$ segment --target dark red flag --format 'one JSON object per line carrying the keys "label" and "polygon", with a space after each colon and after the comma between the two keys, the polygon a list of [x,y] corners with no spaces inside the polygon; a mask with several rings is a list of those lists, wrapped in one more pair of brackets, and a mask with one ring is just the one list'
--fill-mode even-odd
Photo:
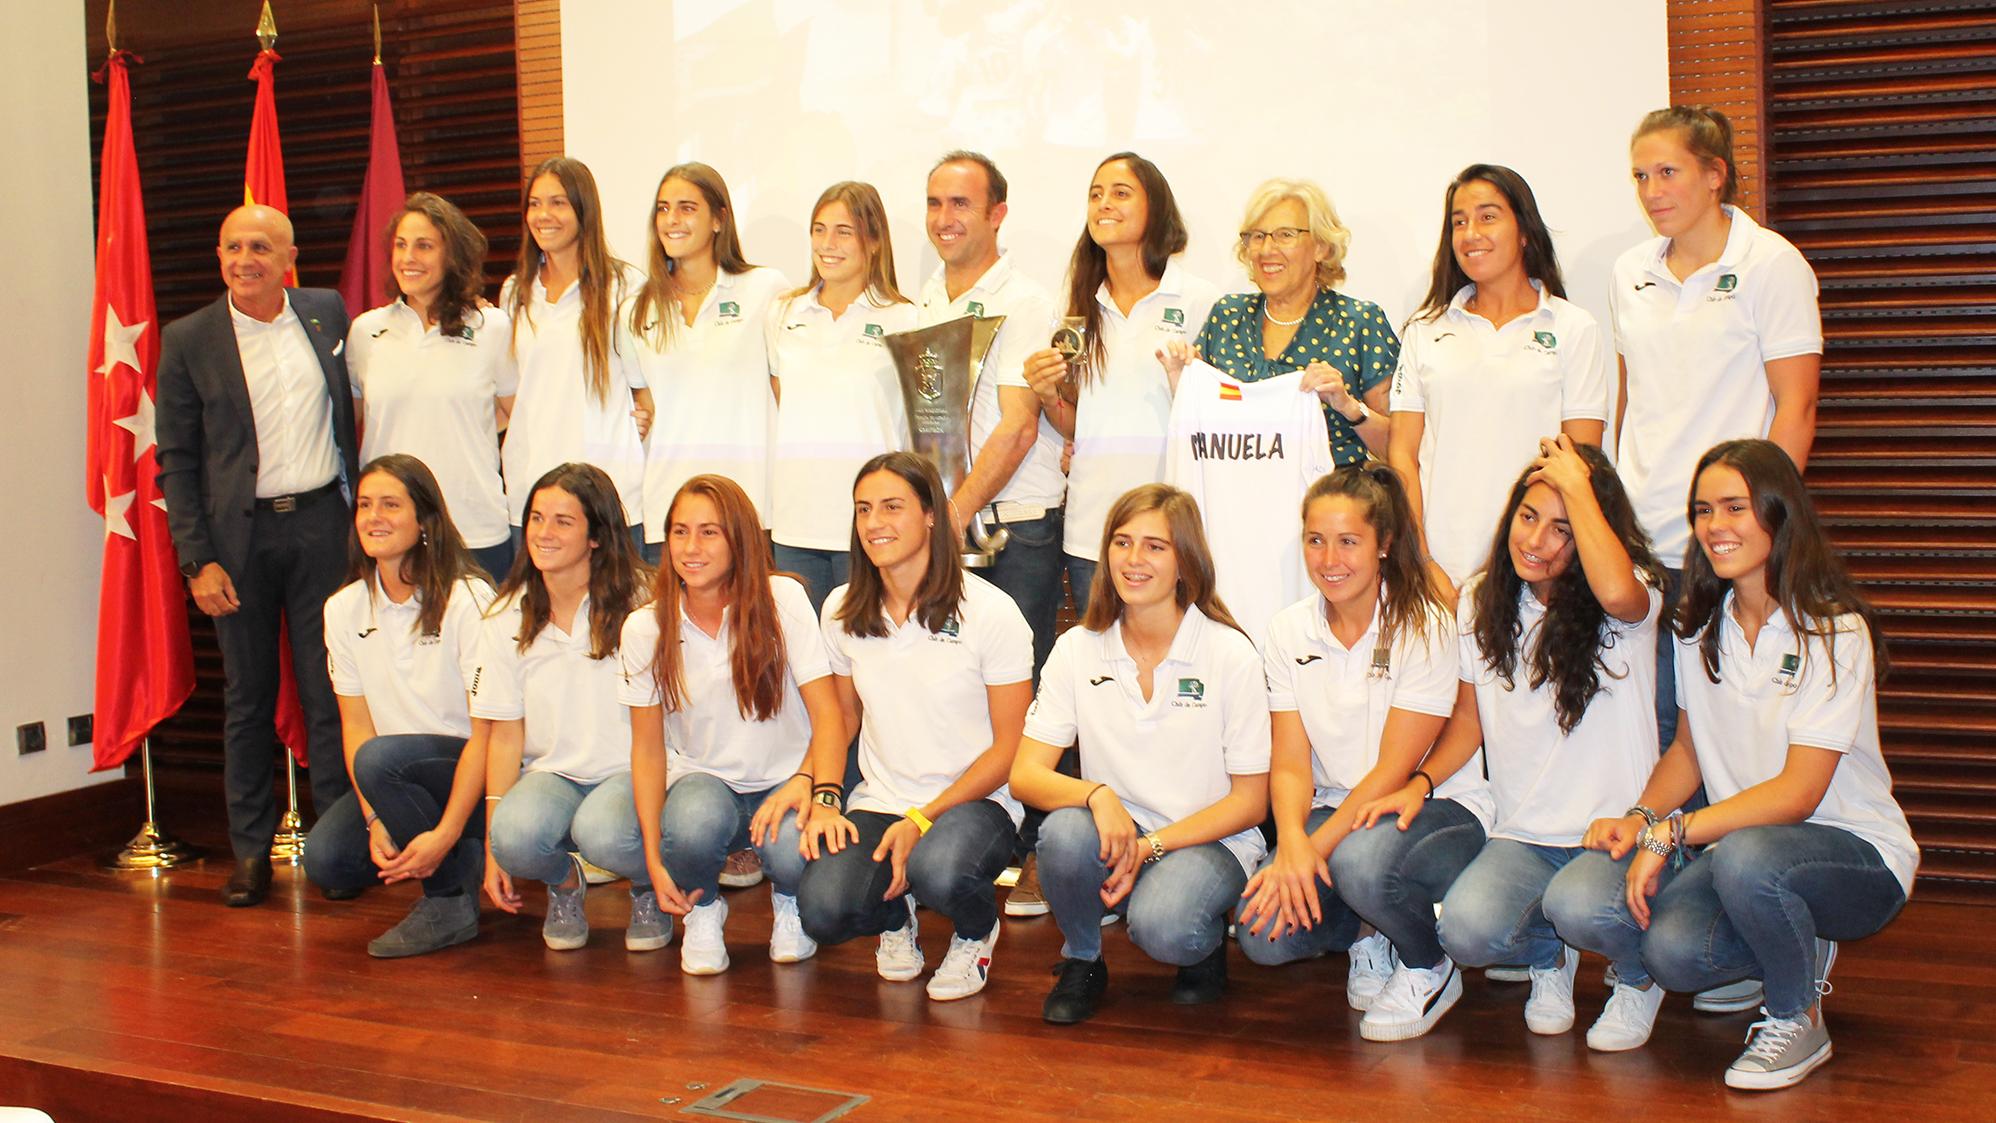
{"label": "dark red flag", "polygon": [[339,289],[351,318],[383,302],[389,273],[387,255],[383,252],[382,233],[390,219],[401,209],[406,197],[388,85],[383,66],[377,60],[372,69],[372,106],[370,130],[370,155],[358,203]]}

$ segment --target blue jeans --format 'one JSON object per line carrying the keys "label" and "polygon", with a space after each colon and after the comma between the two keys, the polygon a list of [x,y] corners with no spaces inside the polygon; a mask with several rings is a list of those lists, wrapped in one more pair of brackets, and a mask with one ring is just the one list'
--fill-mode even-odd
{"label": "blue jeans", "polygon": [[1000,524],[1011,534],[1007,547],[998,553],[992,566],[981,575],[1012,598],[1033,632],[1033,682],[1037,685],[1039,671],[1050,653],[1055,639],[1061,592],[1063,511],[1057,507],[1040,518]]}
{"label": "blue jeans", "polygon": [[1076,620],[1086,615],[1093,580],[1099,563],[1070,555],[1064,555],[1064,562],[1074,604]]}
{"label": "blue jeans", "polygon": [[1676,681],[1675,654],[1677,644],[1673,627],[1676,608],[1682,594],[1683,572],[1682,568],[1664,568],[1666,582],[1656,641],[1656,685],[1655,704],[1660,750],[1668,750],[1676,730],[1678,713],[1675,685]]}
{"label": "blue jeans", "polygon": [[[1117,909],[1127,919],[1131,941],[1154,960],[1181,968],[1202,962],[1223,944],[1230,910],[1246,886],[1247,876],[1238,859],[1223,844],[1212,842],[1172,851],[1158,861],[1139,865],[1134,885]],[[1101,959],[1101,921],[1107,910],[1099,893],[1110,872],[1099,856],[1101,843],[1091,812],[1077,806],[1051,811],[1041,826],[1037,850],[1042,891],[1064,938],[1063,957],[1087,960]]]}
{"label": "blue jeans", "polygon": [[469,553],[493,580],[495,586],[504,581],[516,555],[514,541],[510,538],[492,546],[470,549]]}
{"label": "blue jeans", "polygon": [[[377,736],[363,743],[355,753],[353,769],[357,784],[398,847],[438,825],[449,794],[465,739],[448,735],[406,734]],[[304,866],[309,880],[325,889],[358,889],[379,883],[358,798],[349,793],[317,820],[306,843]],[[422,883],[426,896],[449,896],[478,886],[482,878],[484,821],[482,809],[473,811],[452,857],[444,862]]]}
{"label": "blue jeans", "polygon": [[[584,784],[552,772],[529,771],[492,807],[488,834],[493,860],[514,879],[540,880],[553,887],[567,880],[574,868],[569,855],[577,848],[572,837],[572,825],[585,814],[593,817],[602,811],[584,806],[593,801],[608,802],[616,799],[616,792],[604,794],[604,784]],[[625,803],[631,798],[628,786],[621,792]]]}
{"label": "blue jeans", "polygon": [[[712,774],[689,773],[671,783],[661,814],[660,858],[675,885],[684,893],[701,891],[700,904],[713,902],[720,892],[718,879],[730,852],[750,847],[749,822],[771,791],[738,793]],[[627,878],[640,891],[650,885],[630,773],[621,773],[603,782],[577,814],[572,833],[585,860]],[[775,892],[794,897],[805,863],[799,849],[800,838],[794,814],[785,816],[773,844],[754,847]]]}
{"label": "blue jeans", "polygon": [[[1334,889],[1317,886],[1324,919],[1312,929],[1292,931],[1273,941],[1240,928],[1237,935],[1245,955],[1258,965],[1273,966],[1348,948],[1356,935],[1360,919],[1370,923],[1389,939],[1403,963],[1422,968],[1437,966],[1444,956],[1433,909],[1486,843],[1483,828],[1476,816],[1451,799],[1429,801],[1405,832],[1398,829],[1396,816],[1383,819],[1371,829],[1353,831],[1342,840],[1329,859]],[[1306,830],[1315,831],[1334,814],[1336,808],[1315,808],[1306,820]]]}
{"label": "blue jeans", "polygon": [[845,550],[833,551],[789,546],[776,542],[772,547],[775,569],[795,574],[803,579],[814,611],[821,611],[823,603],[830,591],[849,581],[850,553]]}
{"label": "blue jeans", "polygon": [[[1872,844],[1845,830],[1820,824],[1801,823],[1745,828],[1726,835],[1677,872],[1666,868],[1664,884],[1652,902],[1650,929],[1639,935],[1642,959],[1659,982],[1671,991],[1697,992],[1750,976],[1763,979],[1767,1013],[1778,1018],[1799,1018],[1817,1002],[1815,939],[1850,940],[1873,935],[1895,917],[1906,901],[1903,889]],[[1633,926],[1617,884],[1614,899],[1596,907],[1615,924]]]}
{"label": "blue jeans", "polygon": [[[946,811],[912,849],[905,867],[909,889],[919,901],[951,920],[957,937],[980,940],[989,935],[998,917],[994,882],[1009,860],[1017,834],[1010,817],[1002,806],[988,798],[958,805]],[[806,935],[823,946],[903,928],[908,916],[900,898],[882,899],[894,879],[891,864],[873,861],[873,852],[898,816],[858,810],[848,816],[858,830],[859,840],[807,864],[797,892],[800,916]]]}
{"label": "blue jeans", "polygon": [[[1460,965],[1474,967],[1513,963],[1546,970],[1559,964],[1563,945],[1585,934],[1557,929],[1547,913],[1554,900],[1549,889],[1570,865],[1583,856],[1595,856],[1608,865],[1624,870],[1631,859],[1628,855],[1619,863],[1608,863],[1605,855],[1575,847],[1541,846],[1508,839],[1491,839],[1463,872],[1443,899],[1440,932],[1443,948]],[[1639,986],[1650,979],[1638,955],[1610,956],[1623,982]],[[1589,864],[1582,866],[1581,875],[1599,875]]]}

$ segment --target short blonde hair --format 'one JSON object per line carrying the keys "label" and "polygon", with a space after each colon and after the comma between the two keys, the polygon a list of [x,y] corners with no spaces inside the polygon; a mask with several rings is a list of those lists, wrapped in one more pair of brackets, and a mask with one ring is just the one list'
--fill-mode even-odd
{"label": "short blonde hair", "polygon": [[[1257,188],[1249,201],[1241,227],[1243,231],[1254,228],[1267,213],[1283,201],[1292,199],[1302,204],[1306,212],[1309,231],[1313,238],[1328,249],[1326,257],[1317,264],[1317,282],[1320,287],[1334,288],[1347,277],[1343,264],[1350,242],[1350,230],[1342,224],[1330,199],[1320,187],[1308,180],[1275,178],[1266,181]],[[1245,266],[1250,265],[1245,246],[1236,241],[1236,257]]]}

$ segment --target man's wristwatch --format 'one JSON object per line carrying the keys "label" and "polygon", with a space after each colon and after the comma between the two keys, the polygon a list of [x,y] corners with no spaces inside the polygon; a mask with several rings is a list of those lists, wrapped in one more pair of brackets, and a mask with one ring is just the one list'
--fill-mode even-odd
{"label": "man's wristwatch", "polygon": [[195,561],[189,561],[180,563],[179,572],[183,577],[190,580],[198,576],[207,563]]}

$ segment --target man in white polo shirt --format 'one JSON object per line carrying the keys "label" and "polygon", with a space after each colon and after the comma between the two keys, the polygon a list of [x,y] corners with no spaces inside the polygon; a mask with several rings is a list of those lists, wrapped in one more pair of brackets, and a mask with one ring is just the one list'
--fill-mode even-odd
{"label": "man in white polo shirt", "polygon": [[157,413],[158,477],[177,554],[197,608],[214,619],[225,670],[224,781],[235,868],[221,895],[231,908],[261,903],[270,884],[269,848],[278,822],[271,772],[275,757],[280,628],[288,623],[294,677],[308,728],[308,770],[314,806],[322,814],[349,791],[338,708],[328,676],[322,605],[344,580],[351,482],[358,478],[353,401],[343,354],[348,322],[340,296],[330,290],[285,288],[297,255],[290,220],[274,209],[253,205],[237,208],[222,224],[217,250],[227,294],[167,327],[162,336]]}
{"label": "man in white polo shirt", "polygon": [[988,156],[961,150],[947,153],[930,172],[927,188],[927,233],[943,264],[923,286],[919,325],[929,326],[966,316],[1004,316],[1005,320],[985,359],[972,399],[971,470],[948,503],[959,537],[980,510],[987,524],[1005,527],[1011,539],[984,576],[1014,600],[1033,631],[1035,679],[1053,646],[1060,593],[1065,479],[1061,469],[1062,437],[1042,416],[1039,401],[1022,374],[1025,357],[1047,345],[1054,321],[1053,298],[1043,286],[1014,270],[1013,258],[1000,254],[996,236],[1007,211],[1007,181]]}

